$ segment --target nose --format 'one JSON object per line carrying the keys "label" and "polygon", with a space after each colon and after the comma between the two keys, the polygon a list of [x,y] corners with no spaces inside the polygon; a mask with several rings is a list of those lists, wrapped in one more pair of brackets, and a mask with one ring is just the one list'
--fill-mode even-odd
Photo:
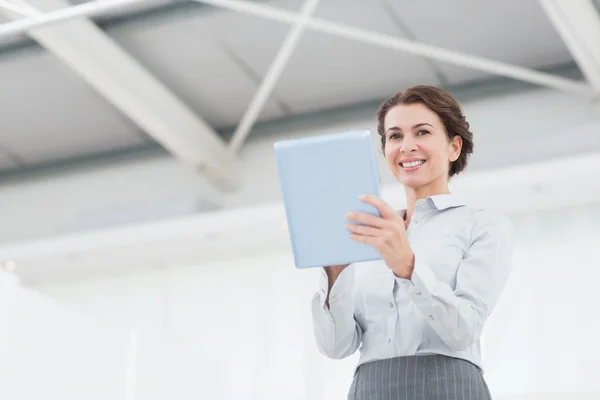
{"label": "nose", "polygon": [[403,139],[401,148],[401,152],[404,153],[409,153],[417,150],[417,147],[416,142],[412,136],[410,135],[406,135]]}

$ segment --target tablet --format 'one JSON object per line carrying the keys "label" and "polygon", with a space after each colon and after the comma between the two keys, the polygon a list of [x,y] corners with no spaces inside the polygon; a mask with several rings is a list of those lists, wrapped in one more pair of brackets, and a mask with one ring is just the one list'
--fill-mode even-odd
{"label": "tablet", "polygon": [[353,263],[380,259],[379,253],[371,246],[350,240],[350,233],[344,226],[349,222],[344,215],[349,211],[360,211],[379,216],[377,209],[360,201],[359,196],[363,194],[373,194],[381,197],[380,188],[380,180],[371,131],[367,130],[354,131],[277,141],[274,145],[274,149],[280,186],[282,194],[295,266],[299,268],[310,268]]}

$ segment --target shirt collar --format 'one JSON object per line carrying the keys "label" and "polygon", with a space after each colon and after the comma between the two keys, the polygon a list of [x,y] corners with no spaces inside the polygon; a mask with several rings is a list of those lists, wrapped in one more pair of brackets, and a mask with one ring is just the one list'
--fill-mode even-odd
{"label": "shirt collar", "polygon": [[[451,194],[440,194],[431,196],[417,200],[415,207],[415,212],[425,212],[428,210],[438,210],[440,211],[451,208],[464,206],[466,204],[458,196]],[[400,215],[404,218],[406,218],[406,209],[400,210]]]}
{"label": "shirt collar", "polygon": [[[450,208],[463,206],[466,204],[458,196],[451,194],[441,194],[439,195],[434,195],[422,200],[427,201],[430,205],[434,207],[438,210],[444,210]],[[419,203],[420,200],[416,202]]]}

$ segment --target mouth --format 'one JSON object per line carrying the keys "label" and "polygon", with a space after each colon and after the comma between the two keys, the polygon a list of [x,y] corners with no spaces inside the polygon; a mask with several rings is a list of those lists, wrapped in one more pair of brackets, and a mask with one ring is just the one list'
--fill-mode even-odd
{"label": "mouth", "polygon": [[426,163],[426,160],[418,159],[414,160],[407,160],[399,163],[400,167],[405,171],[413,171],[419,169],[422,165]]}

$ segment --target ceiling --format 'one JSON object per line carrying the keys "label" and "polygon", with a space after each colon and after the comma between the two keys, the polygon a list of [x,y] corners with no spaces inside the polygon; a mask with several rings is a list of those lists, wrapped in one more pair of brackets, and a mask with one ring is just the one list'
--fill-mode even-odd
{"label": "ceiling", "polygon": [[[131,55],[196,114],[226,138],[240,120],[268,70],[289,29],[289,25],[187,1],[160,0],[93,18],[105,33]],[[56,57],[28,37],[19,36],[0,40],[0,96],[0,174],[131,150],[159,147],[153,138]],[[315,12],[316,17],[530,68],[550,70],[575,64],[570,53],[536,0],[509,0],[491,3],[473,0],[403,2],[387,0],[323,0]],[[333,109],[382,99],[406,85],[433,84],[453,89],[494,79],[492,75],[309,30],[304,33],[259,117],[259,123],[290,118],[326,109]],[[297,0],[273,0],[265,3],[287,10],[298,11],[304,2]]]}

